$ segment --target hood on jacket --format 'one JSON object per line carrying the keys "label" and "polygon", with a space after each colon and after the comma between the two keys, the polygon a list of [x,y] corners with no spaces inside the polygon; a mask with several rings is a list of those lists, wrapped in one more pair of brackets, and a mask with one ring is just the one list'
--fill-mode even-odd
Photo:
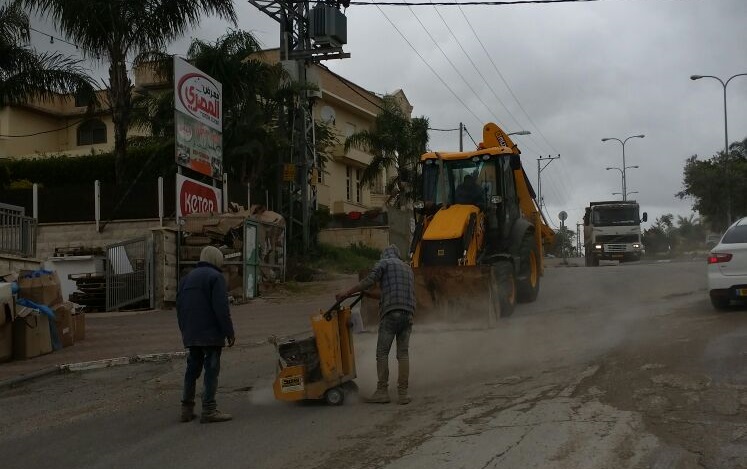
{"label": "hood on jacket", "polygon": [[211,246],[207,246],[202,249],[200,256],[200,261],[210,263],[216,267],[221,268],[224,262],[224,258],[223,254],[217,247]]}
{"label": "hood on jacket", "polygon": [[381,259],[394,258],[401,259],[400,252],[399,248],[395,245],[391,244],[383,250],[381,255]]}

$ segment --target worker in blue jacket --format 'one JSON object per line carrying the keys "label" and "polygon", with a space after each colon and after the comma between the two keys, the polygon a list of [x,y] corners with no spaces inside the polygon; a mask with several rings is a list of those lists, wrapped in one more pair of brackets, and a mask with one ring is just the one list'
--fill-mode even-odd
{"label": "worker in blue jacket", "polygon": [[230,347],[235,344],[235,335],[229,308],[226,282],[221,269],[224,258],[222,252],[214,246],[207,246],[201,252],[199,264],[180,283],[177,295],[177,311],[178,321],[184,345],[188,350],[182,402],[181,422],[188,422],[195,418],[194,409],[195,403],[196,383],[204,368],[201,423],[221,422],[231,420],[231,415],[217,410],[215,397],[218,385],[218,377],[220,370],[220,360],[222,349],[226,344]]}

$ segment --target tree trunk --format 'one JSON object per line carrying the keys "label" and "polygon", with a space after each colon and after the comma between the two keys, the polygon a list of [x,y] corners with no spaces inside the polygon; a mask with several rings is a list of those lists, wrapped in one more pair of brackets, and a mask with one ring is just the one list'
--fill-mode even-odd
{"label": "tree trunk", "polygon": [[109,70],[110,82],[109,95],[115,139],[115,174],[117,186],[128,183],[125,172],[125,162],[127,150],[127,136],[131,118],[132,97],[131,92],[131,83],[127,73],[127,67],[124,54],[116,54],[111,57],[111,62]]}

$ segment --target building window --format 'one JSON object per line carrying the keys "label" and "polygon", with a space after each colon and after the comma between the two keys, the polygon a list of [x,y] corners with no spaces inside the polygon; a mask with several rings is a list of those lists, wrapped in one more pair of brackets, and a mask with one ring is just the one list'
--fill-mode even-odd
{"label": "building window", "polygon": [[319,169],[315,169],[316,173],[316,180],[317,184],[324,184],[324,170],[321,168],[317,168]]}
{"label": "building window", "polygon": [[355,177],[356,201],[358,204],[362,203],[362,188],[361,179],[362,171],[359,169],[355,169]]}
{"label": "building window", "polygon": [[346,200],[350,201],[351,199],[352,201],[351,195],[352,197],[352,183],[351,179],[352,173],[352,169],[350,166],[346,166]]}
{"label": "building window", "polygon": [[354,134],[355,134],[357,130],[357,126],[353,123],[347,122],[345,128],[345,137],[349,137]]}
{"label": "building window", "polygon": [[384,176],[382,171],[381,173],[377,174],[372,184],[372,192],[378,194],[383,194],[385,193],[384,186]]}
{"label": "building window", "polygon": [[107,131],[106,124],[100,120],[96,119],[91,119],[79,125],[77,132],[77,146],[105,143],[107,142]]}

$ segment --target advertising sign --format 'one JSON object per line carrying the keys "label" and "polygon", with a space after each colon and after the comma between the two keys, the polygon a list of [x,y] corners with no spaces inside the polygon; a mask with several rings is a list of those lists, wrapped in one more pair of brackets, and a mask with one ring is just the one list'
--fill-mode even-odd
{"label": "advertising sign", "polygon": [[222,134],[214,129],[187,115],[175,112],[176,136],[176,158],[178,164],[216,179],[222,178]]}
{"label": "advertising sign", "polygon": [[174,62],[175,106],[177,111],[194,118],[222,133],[222,84],[183,60],[175,57]]}
{"label": "advertising sign", "polygon": [[176,178],[177,204],[177,217],[182,217],[193,213],[220,212],[222,207],[222,198],[221,189],[210,186],[188,178],[182,175],[177,174]]}

